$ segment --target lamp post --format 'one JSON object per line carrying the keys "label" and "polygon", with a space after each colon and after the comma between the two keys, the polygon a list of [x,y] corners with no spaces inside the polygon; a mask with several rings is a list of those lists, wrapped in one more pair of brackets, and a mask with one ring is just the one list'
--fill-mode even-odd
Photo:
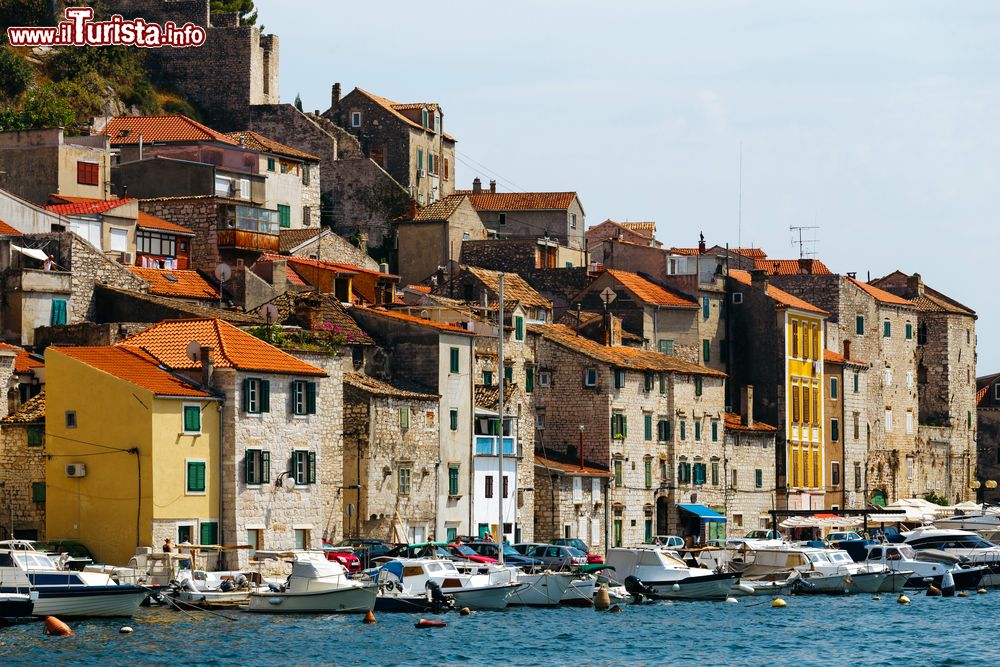
{"label": "lamp post", "polygon": [[984,505],[986,504],[985,493],[986,490],[993,490],[997,488],[998,484],[997,480],[990,479],[979,481],[981,480],[975,479],[969,485],[969,489],[976,492],[977,503]]}

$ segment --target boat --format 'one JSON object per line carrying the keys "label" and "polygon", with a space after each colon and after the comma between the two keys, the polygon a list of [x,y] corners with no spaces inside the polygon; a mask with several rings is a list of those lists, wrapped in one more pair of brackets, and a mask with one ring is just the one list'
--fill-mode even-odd
{"label": "boat", "polygon": [[626,587],[633,596],[644,596],[656,599],[675,599],[706,600],[727,598],[735,585],[739,583],[741,574],[732,572],[718,572],[702,568],[691,568],[678,558],[664,550],[649,546],[626,548],[612,548],[607,551],[606,564],[614,569],[618,578],[623,579]]}
{"label": "boat", "polygon": [[904,542],[918,552],[929,550],[943,551],[948,554],[964,557],[967,563],[985,567],[980,585],[987,587],[1000,587],[1000,548],[973,532],[955,529],[944,529],[931,526],[924,526],[902,533]]}
{"label": "boat", "polygon": [[301,550],[289,552],[257,552],[258,558],[272,557],[291,560],[292,570],[285,584],[268,586],[270,590],[250,592],[247,611],[265,613],[364,613],[374,608],[378,587],[374,582],[350,579],[346,570],[340,563],[328,560],[322,551]]}
{"label": "boat", "polygon": [[132,616],[147,595],[144,589],[135,585],[117,583],[107,574],[59,569],[46,553],[27,550],[0,549],[0,594],[22,594],[29,589],[38,593],[32,609],[33,616],[83,617],[100,617]]}
{"label": "boat", "polygon": [[971,515],[959,515],[938,519],[933,522],[933,527],[941,529],[948,529],[963,530],[972,532],[981,531],[993,531],[1000,530],[1000,516],[993,514],[976,514]]}
{"label": "boat", "polygon": [[978,588],[985,569],[981,566],[972,566],[962,565],[960,557],[941,553],[943,558],[937,557],[933,550],[928,550],[918,555],[908,544],[886,544],[869,545],[865,562],[877,563],[885,566],[896,574],[907,575],[902,587],[912,589],[923,589],[932,584],[940,589],[945,572],[951,572],[956,588],[960,590],[974,590]]}
{"label": "boat", "polygon": [[253,572],[209,572],[202,570],[180,570],[169,594],[172,599],[183,604],[204,608],[233,608],[248,604],[250,593],[262,591],[260,574]]}
{"label": "boat", "polygon": [[515,590],[508,599],[508,605],[537,606],[556,606],[560,604],[576,580],[574,573],[545,571],[540,573],[520,573],[516,580],[522,585]]}
{"label": "boat", "polygon": [[577,575],[563,594],[560,600],[560,604],[567,606],[573,606],[588,607],[593,605],[593,599],[596,588],[596,578],[590,575]]}
{"label": "boat", "polygon": [[[508,598],[524,584],[518,582],[514,573],[503,573],[499,570],[477,574],[461,573],[451,560],[435,558],[401,558],[396,560],[402,564],[403,569],[401,582],[406,590],[412,594],[425,591],[428,583],[433,582],[439,586],[443,594],[453,596],[456,607],[485,610],[498,610],[508,607]],[[499,566],[489,565],[491,570]],[[516,568],[502,568],[506,570],[516,570]]]}
{"label": "boat", "polygon": [[733,587],[731,593],[733,597],[754,596],[769,596],[790,595],[794,593],[799,574],[796,570],[786,577],[754,580],[742,578],[739,584]]}
{"label": "boat", "polygon": [[[890,577],[890,571],[884,565],[865,563],[856,563],[846,550],[785,545],[777,548],[765,548],[753,550],[740,549],[740,560],[730,564],[743,573],[743,584],[756,580],[768,580],[798,572],[799,576],[795,583],[794,591],[804,593],[849,594],[878,592]],[[894,588],[901,583],[893,576],[888,585]]]}
{"label": "boat", "polygon": [[31,619],[34,605],[38,598],[37,591],[18,592],[0,593],[0,624],[12,624],[26,621]]}
{"label": "boat", "polygon": [[[454,597],[443,593],[439,584],[433,581],[426,581],[424,590],[413,589],[403,584],[403,564],[398,561],[391,561],[366,573],[376,581],[379,587],[374,609],[376,612],[403,613],[428,612],[437,613],[455,608]],[[413,584],[412,580],[406,584]]]}

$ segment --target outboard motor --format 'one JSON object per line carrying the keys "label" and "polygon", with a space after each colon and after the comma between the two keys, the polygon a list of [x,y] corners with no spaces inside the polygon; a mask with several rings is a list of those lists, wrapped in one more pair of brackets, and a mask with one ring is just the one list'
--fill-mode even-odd
{"label": "outboard motor", "polygon": [[655,591],[650,587],[634,576],[631,575],[626,577],[623,583],[627,592],[632,595],[636,603],[641,603],[644,597],[652,600],[657,597]]}
{"label": "outboard motor", "polygon": [[234,582],[230,579],[223,579],[219,587],[221,592],[232,592],[235,588]]}
{"label": "outboard motor", "polygon": [[244,574],[240,574],[236,580],[236,585],[238,589],[246,589],[250,587],[249,582],[247,578]]}
{"label": "outboard motor", "polygon": [[437,612],[442,611],[450,606],[450,599],[443,592],[439,584],[434,581],[428,581],[425,587],[428,593],[430,599],[432,611]]}

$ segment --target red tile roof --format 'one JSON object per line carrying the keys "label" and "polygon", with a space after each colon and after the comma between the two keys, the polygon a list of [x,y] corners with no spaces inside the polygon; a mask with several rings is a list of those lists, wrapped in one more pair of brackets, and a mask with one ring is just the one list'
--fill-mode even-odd
{"label": "red tile roof", "polygon": [[777,427],[755,420],[753,426],[749,426],[742,424],[742,420],[741,415],[729,412],[724,413],[724,426],[726,430],[758,432],[777,432]]}
{"label": "red tile roof", "polygon": [[[182,115],[159,115],[157,116],[117,116],[111,119],[102,133],[110,137],[110,143],[114,146],[139,143],[141,133],[143,142],[189,142],[212,141],[239,146],[240,142]],[[127,136],[122,133],[128,131]]]}
{"label": "red tile roof", "polygon": [[743,248],[731,248],[730,251],[736,253],[753,260],[764,259],[767,257],[766,252],[759,248],[749,247]]}
{"label": "red tile roof", "polygon": [[464,328],[455,325],[439,322],[416,316],[396,310],[387,310],[379,308],[365,308],[364,312],[390,318],[439,330],[448,333],[456,333],[468,335],[476,335],[475,333]]}
{"label": "red tile roof", "polygon": [[193,231],[185,227],[140,211],[137,220],[137,226],[144,229],[152,229],[171,232],[177,234],[191,236],[196,235]]}
{"label": "red tile roof", "polygon": [[452,194],[444,197],[427,206],[421,207],[416,210],[412,216],[404,216],[401,221],[428,222],[445,221],[449,219],[461,205],[466,196],[462,194]]}
{"label": "red tile roof", "polygon": [[99,214],[121,206],[136,200],[132,198],[107,200],[75,197],[65,197],[54,194],[53,199],[65,201],[67,203],[51,204],[44,207],[48,210],[59,215]]}
{"label": "red tile roof", "polygon": [[0,349],[16,350],[16,355],[14,365],[15,373],[28,373],[34,368],[43,367],[44,363],[36,359],[26,350],[20,347],[4,343],[0,343]]}
{"label": "red tile roof", "polygon": [[46,402],[45,391],[43,390],[21,405],[15,413],[4,418],[0,422],[7,424],[28,424],[43,423],[45,418],[45,412]]}
{"label": "red tile roof", "polygon": [[853,284],[880,302],[895,305],[899,305],[912,307],[916,307],[913,303],[903,298],[869,284],[857,280],[848,276],[846,280]]}
{"label": "red tile roof", "polygon": [[652,221],[629,222],[616,222],[621,226],[632,231],[649,238],[652,238],[655,233],[656,227],[656,223]]}
{"label": "red tile roof", "polygon": [[991,385],[987,384],[979,389],[976,394],[976,403],[977,407],[984,407],[988,403],[987,399]]}
{"label": "red tile roof", "polygon": [[464,266],[465,269],[495,294],[499,292],[499,278],[502,273],[505,279],[505,299],[508,305],[515,301],[522,305],[547,309],[551,309],[553,305],[551,301],[543,296],[518,274],[509,272],[494,271],[472,266]]}
{"label": "red tile roof", "polygon": [[577,196],[575,192],[543,192],[499,193],[483,192],[475,194],[470,190],[465,190],[454,193],[467,195],[477,211],[541,210],[566,210]]}
{"label": "red tile roof", "polygon": [[411,284],[406,286],[406,289],[408,289],[429,295],[431,292],[431,286]]}
{"label": "red tile roof", "polygon": [[612,276],[637,298],[643,302],[655,305],[682,308],[698,308],[698,303],[673,293],[637,274],[619,270],[609,269],[605,271]]}
{"label": "red tile roof", "polygon": [[23,232],[21,232],[2,220],[0,220],[0,235],[6,235],[21,236]]}
{"label": "red tile roof", "polygon": [[837,352],[829,350],[824,350],[824,361],[834,363],[858,366],[867,367],[870,365],[865,362],[855,359],[848,358]]}
{"label": "red tile roof", "polygon": [[833,273],[819,259],[780,260],[764,258],[754,258],[756,267],[754,268],[766,270],[769,275],[797,275],[802,274],[829,275]]}
{"label": "red tile roof", "polygon": [[[399,111],[427,107],[432,112],[439,107],[433,103],[397,103],[360,88],[356,86],[355,91],[369,98],[399,120],[412,127],[433,133],[433,127],[424,127],[419,123],[409,118]],[[455,142],[454,138],[442,132],[442,137]]]}
{"label": "red tile roof", "polygon": [[689,248],[673,247],[669,248],[667,252],[674,255],[699,255],[700,253],[699,248]]}
{"label": "red tile roof", "polygon": [[600,477],[606,477],[610,478],[612,475],[608,470],[585,465],[582,467],[577,462],[576,464],[563,461],[558,461],[535,453],[535,465],[551,471],[577,476]]}
{"label": "red tile roof", "polygon": [[200,361],[194,361],[187,356],[186,348],[193,341],[212,348],[212,358],[217,367],[259,372],[295,375],[327,375],[324,371],[289,354],[222,320],[216,319],[181,319],[163,321],[125,339],[118,344],[122,346],[142,348],[168,367],[176,369],[196,369],[201,367]]}
{"label": "red tile roof", "polygon": [[[768,285],[766,295],[777,303],[779,307],[787,307],[819,314],[828,316],[828,312],[813,305],[800,298],[786,292],[772,285]],[[752,285],[752,279],[750,273],[747,271],[736,269],[729,269],[729,276],[741,283],[748,286]]]}
{"label": "red tile roof", "polygon": [[189,298],[209,300],[219,300],[219,294],[215,286],[195,270],[182,270],[147,268],[128,265],[127,269],[137,276],[147,281],[150,285],[149,294],[179,298]]}
{"label": "red tile roof", "polygon": [[208,398],[212,395],[183,380],[161,368],[154,358],[141,350],[122,346],[103,346],[101,347],[51,347],[55,352],[74,359],[115,377],[148,390],[159,396],[175,396]]}
{"label": "red tile roof", "polygon": [[399,279],[397,275],[374,270],[347,263],[329,261],[303,258],[292,256],[273,255],[268,253],[260,257],[264,260],[272,260],[279,259],[286,260],[290,265],[294,264],[298,264],[348,273],[363,273],[393,279]]}
{"label": "red tile roof", "polygon": [[265,153],[269,153],[306,161],[320,161],[319,157],[280,143],[251,130],[245,130],[225,134],[240,143],[245,147]]}

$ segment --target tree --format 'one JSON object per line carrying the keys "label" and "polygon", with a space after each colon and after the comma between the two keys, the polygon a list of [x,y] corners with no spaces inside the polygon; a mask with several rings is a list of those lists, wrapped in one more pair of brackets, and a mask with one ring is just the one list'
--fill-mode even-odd
{"label": "tree", "polygon": [[22,57],[17,54],[8,47],[0,47],[0,95],[10,100],[14,100],[30,86],[33,81],[33,73],[30,64]]}
{"label": "tree", "polygon": [[219,13],[237,12],[240,17],[240,21],[241,25],[251,26],[256,24],[258,13],[254,6],[253,0],[211,0],[210,5],[210,10],[212,14]]}
{"label": "tree", "polygon": [[299,94],[297,94],[294,101],[294,105],[299,111],[303,111],[303,106],[301,98]]}

